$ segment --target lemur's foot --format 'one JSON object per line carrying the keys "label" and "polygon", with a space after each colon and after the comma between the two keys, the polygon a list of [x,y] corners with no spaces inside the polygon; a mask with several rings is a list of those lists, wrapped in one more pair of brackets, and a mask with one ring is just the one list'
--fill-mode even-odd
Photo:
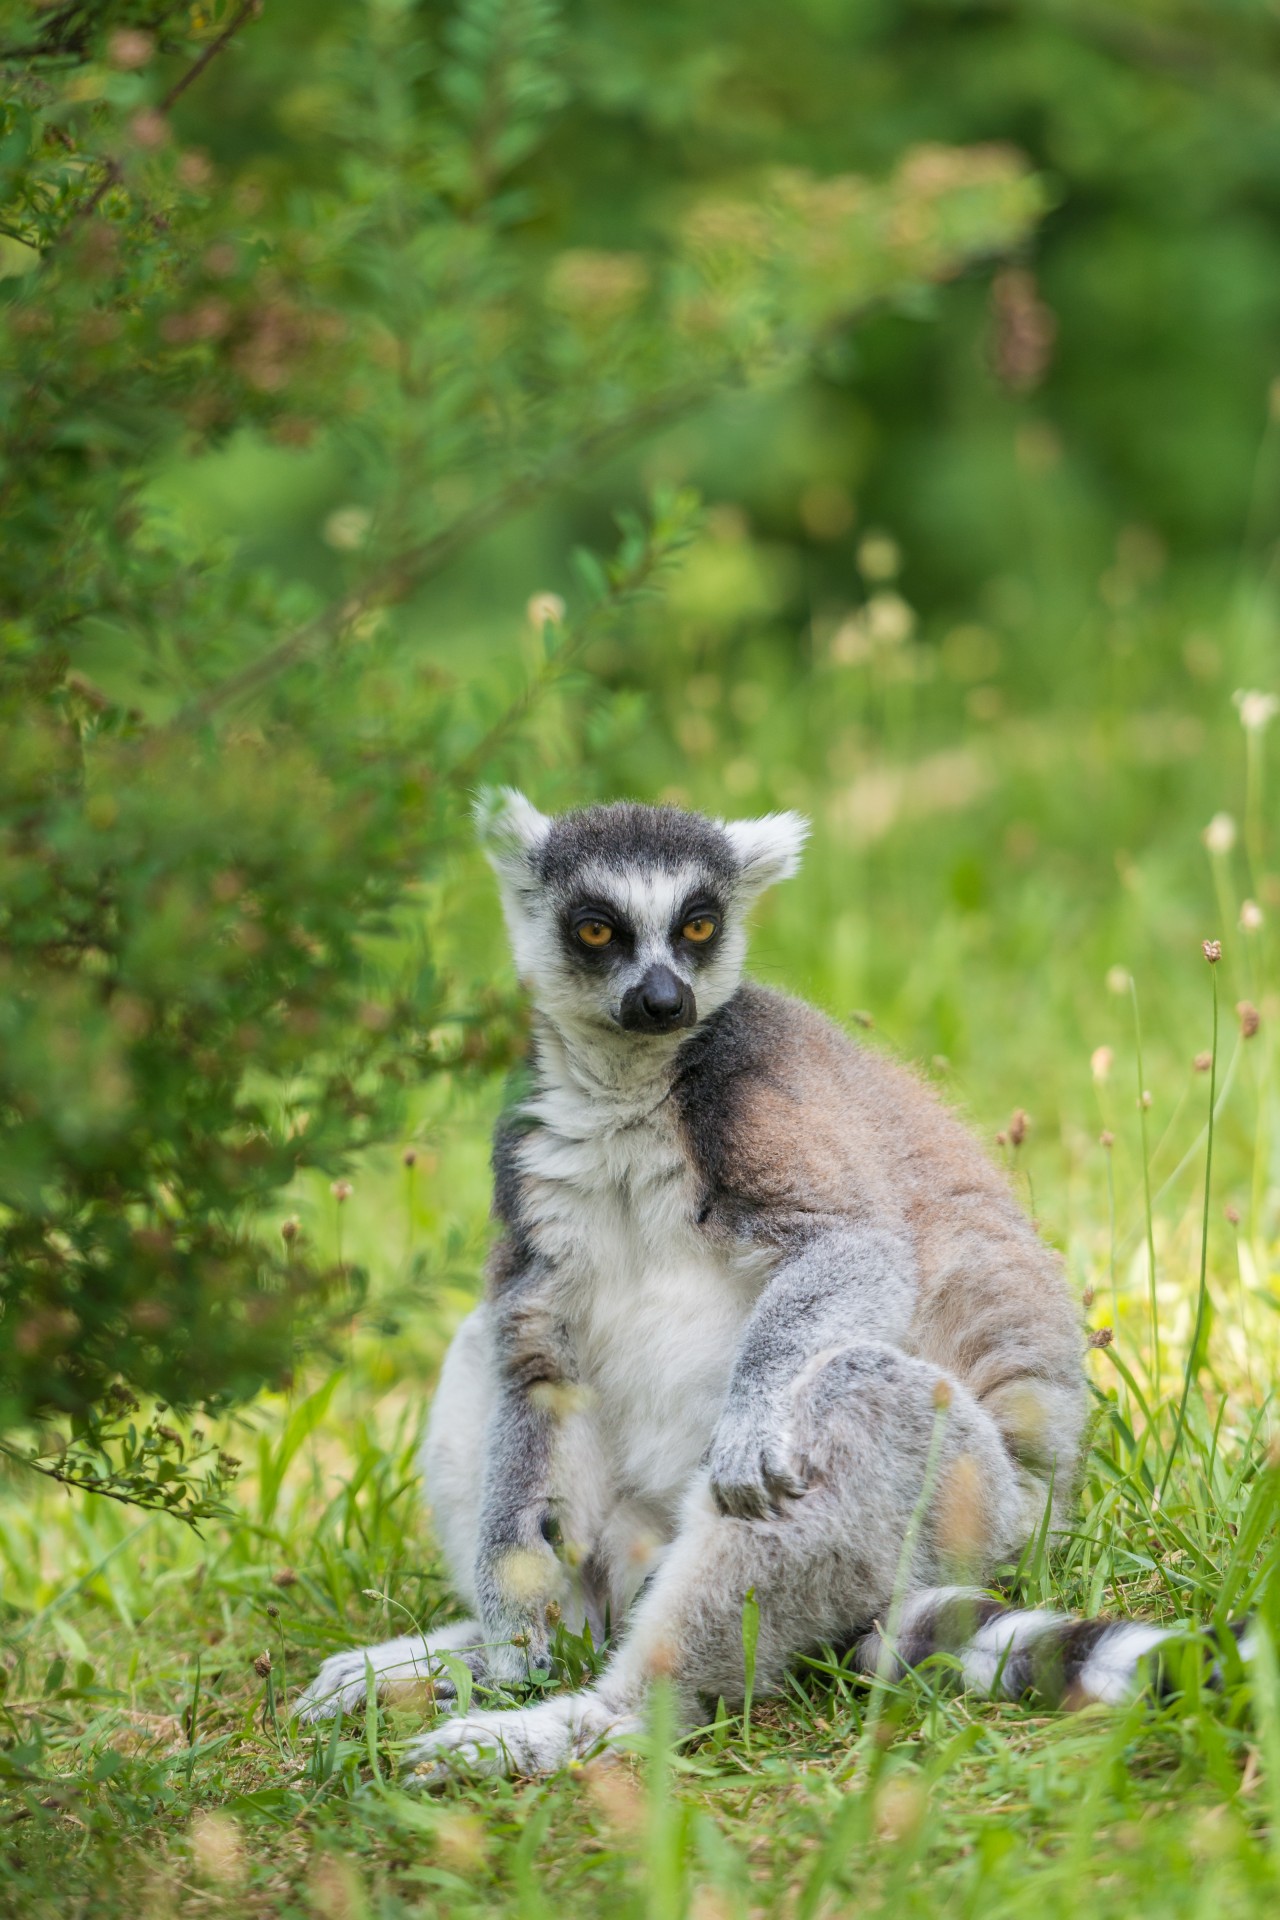
{"label": "lemur's foot", "polygon": [[569,1763],[625,1741],[641,1730],[639,1715],[614,1709],[593,1692],[554,1696],[523,1708],[456,1716],[410,1744],[403,1758],[406,1786],[437,1787],[458,1774],[474,1776],[515,1775],[533,1777],[549,1775]]}
{"label": "lemur's foot", "polygon": [[427,1635],[404,1636],[372,1647],[347,1649],[328,1657],[293,1709],[293,1718],[308,1724],[361,1709],[367,1701],[368,1669],[371,1665],[380,1702],[420,1697],[427,1703],[451,1707],[458,1694],[448,1663],[461,1661],[477,1680],[485,1678],[488,1671],[485,1649],[481,1646],[482,1628],[468,1620]]}
{"label": "lemur's foot", "polygon": [[729,1517],[754,1520],[775,1517],[783,1511],[783,1501],[802,1497],[810,1486],[809,1469],[787,1431],[770,1429],[754,1420],[735,1417],[732,1409],[723,1416],[709,1454],[710,1492],[717,1511]]}

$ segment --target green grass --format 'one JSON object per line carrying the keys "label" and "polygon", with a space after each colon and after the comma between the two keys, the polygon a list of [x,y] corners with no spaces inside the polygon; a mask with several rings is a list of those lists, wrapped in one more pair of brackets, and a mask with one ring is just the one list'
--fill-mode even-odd
{"label": "green grass", "polygon": [[[172,1523],[13,1478],[0,1489],[0,1627],[7,1684],[0,1718],[0,1909],[27,1916],[217,1914],[624,1916],[872,1914],[1271,1914],[1280,1898],[1280,1684],[1264,1659],[1249,1698],[1238,1673],[1215,1695],[1195,1683],[1169,1704],[1053,1715],[956,1696],[935,1676],[876,1694],[831,1660],[798,1664],[785,1694],[671,1752],[658,1713],[647,1755],[538,1784],[490,1783],[419,1798],[396,1785],[395,1755],[427,1709],[398,1706],[302,1738],[289,1733],[287,1707],[329,1649],[431,1622],[451,1604],[419,1503],[413,1452],[444,1343],[474,1294],[487,1231],[487,1137],[500,1089],[443,1082],[424,1095],[412,1129],[418,1164],[406,1172],[399,1146],[368,1157],[343,1208],[322,1186],[296,1196],[304,1231],[371,1269],[372,1299],[331,1367],[311,1365],[288,1399],[265,1399],[229,1424],[222,1442],[244,1461],[234,1520],[197,1536]],[[1243,736],[1230,691],[1261,680],[1257,615],[1217,614],[1209,679],[1204,648],[1182,664],[1188,609],[1158,598],[1082,632],[1055,694],[1000,668],[996,642],[941,640],[928,678],[913,648],[842,662],[820,635],[810,660],[749,634],[717,651],[678,626],[642,732],[620,743],[599,786],[679,794],[722,811],[798,803],[816,818],[807,872],[763,909],[754,966],[914,1060],[990,1141],[1020,1106],[1032,1117],[1025,1144],[996,1148],[1112,1344],[1089,1355],[1099,1413],[1072,1528],[1032,1550],[1015,1579],[1024,1598],[1079,1610],[1210,1623],[1255,1604],[1276,1629],[1280,1460],[1271,1391],[1280,1344],[1276,922],[1280,909],[1263,753],[1275,735]],[[465,964],[477,980],[504,969],[497,913],[478,861],[456,876]],[[1193,1064],[1212,1044],[1211,978],[1199,942],[1222,938],[1217,1073]],[[1200,832],[1220,808],[1246,825],[1232,849],[1209,855]],[[572,796],[571,776],[548,767],[529,778],[548,803]],[[1263,1010],[1258,1035],[1241,1039],[1234,1005],[1247,998]],[[1204,1185],[1211,1083],[1216,1082],[1212,1187]],[[1244,897],[1261,902],[1263,925],[1239,929]],[[690,564],[716,566],[715,533]],[[1140,1076],[1130,981],[1142,1016]]]}

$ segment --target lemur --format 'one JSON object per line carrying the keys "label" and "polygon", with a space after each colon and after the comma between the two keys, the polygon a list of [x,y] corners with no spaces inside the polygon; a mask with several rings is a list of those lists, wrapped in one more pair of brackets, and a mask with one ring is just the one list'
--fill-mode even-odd
{"label": "lemur", "polygon": [[791,1658],[830,1645],[881,1674],[949,1647],[969,1682],[1016,1696],[1049,1663],[1076,1699],[1119,1700],[1163,1630],[1008,1609],[980,1587],[1069,1497],[1087,1408],[1082,1321],[1061,1267],[979,1146],[919,1080],[803,1003],[743,979],[749,909],[762,891],[796,871],[807,827],[794,813],[726,823],[671,808],[617,802],[549,818],[508,790],[485,804],[482,825],[520,978],[533,1000],[532,1090],[494,1135],[496,1242],[483,1301],[460,1326],[445,1360],[421,1458],[439,1540],[468,1620],[329,1658],[299,1705],[305,1719],[360,1705],[370,1664],[380,1686],[427,1676],[437,1700],[451,1694],[445,1653],[493,1683],[514,1684],[551,1665],[554,1622],[615,1643],[597,1684],[522,1707],[454,1714],[410,1745],[410,1778],[433,1781],[453,1768],[539,1775],[635,1732],[654,1676],[666,1676],[689,1726],[701,1699],[743,1700],[745,1598],[758,1607],[755,1693],[776,1689]]}

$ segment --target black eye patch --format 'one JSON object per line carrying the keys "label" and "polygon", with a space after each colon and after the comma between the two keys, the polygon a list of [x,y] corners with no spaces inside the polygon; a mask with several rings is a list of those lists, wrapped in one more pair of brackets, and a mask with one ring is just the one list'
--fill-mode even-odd
{"label": "black eye patch", "polygon": [[573,903],[562,916],[562,934],[572,958],[593,965],[633,952],[635,943],[632,930],[615,909],[600,902],[587,900]]}
{"label": "black eye patch", "polygon": [[695,961],[715,948],[721,932],[724,918],[723,911],[718,902],[709,896],[699,894],[690,897],[673,923],[671,930],[672,945]]}

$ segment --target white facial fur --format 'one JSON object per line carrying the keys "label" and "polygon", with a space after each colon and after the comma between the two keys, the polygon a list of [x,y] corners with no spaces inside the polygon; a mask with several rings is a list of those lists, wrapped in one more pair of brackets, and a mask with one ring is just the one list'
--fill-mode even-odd
{"label": "white facial fur", "polygon": [[[475,810],[480,837],[495,871],[517,971],[539,1011],[566,1037],[613,1036],[635,1048],[653,1044],[618,1027],[622,997],[655,963],[666,967],[694,991],[699,1023],[732,995],[741,980],[747,945],[746,912],[763,890],[796,871],[808,825],[796,814],[776,814],[754,820],[698,823],[711,835],[723,836],[720,873],[699,857],[695,835],[689,857],[678,862],[620,855],[610,844],[608,815],[603,813],[600,843],[574,866],[571,880],[548,886],[542,876],[541,858],[555,823],[516,791],[484,796]],[[566,950],[563,919],[569,895],[609,911],[635,935],[633,951],[598,969],[574,964]],[[706,956],[695,959],[672,940],[673,921],[682,908],[700,896],[715,900],[720,910],[721,928]]]}

